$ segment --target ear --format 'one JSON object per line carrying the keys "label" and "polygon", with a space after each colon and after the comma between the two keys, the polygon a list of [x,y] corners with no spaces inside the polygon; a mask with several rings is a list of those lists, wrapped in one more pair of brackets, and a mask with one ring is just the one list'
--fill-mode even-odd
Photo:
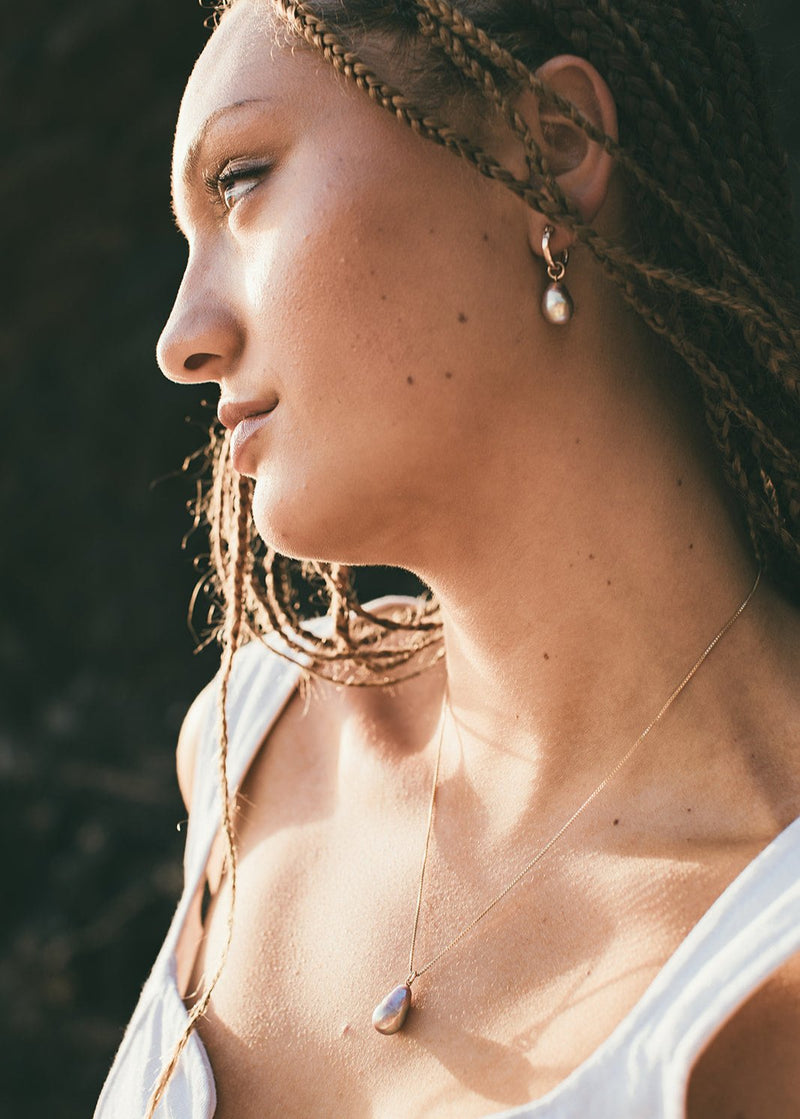
{"label": "ear", "polygon": [[[592,222],[603,207],[608,194],[614,162],[600,145],[590,140],[582,129],[560,113],[556,107],[542,102],[530,88],[517,99],[516,108],[526,122],[565,194],[576,207],[585,221]],[[549,60],[535,72],[537,78],[576,107],[582,115],[607,136],[618,140],[618,125],[615,101],[606,82],[594,66],[580,56],[560,55]],[[546,218],[526,206],[530,245],[540,256]],[[557,230],[553,240],[553,250],[560,251],[567,247],[571,239],[563,230]],[[517,144],[517,168],[524,168],[524,159]],[[527,173],[527,167],[519,173]]]}

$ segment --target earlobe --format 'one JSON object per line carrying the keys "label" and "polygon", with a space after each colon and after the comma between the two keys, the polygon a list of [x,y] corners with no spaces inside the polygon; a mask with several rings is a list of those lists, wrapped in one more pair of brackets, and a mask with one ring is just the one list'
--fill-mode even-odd
{"label": "earlobe", "polygon": [[[592,223],[607,199],[613,168],[613,158],[596,142],[591,140],[583,129],[556,107],[535,94],[533,90],[527,90],[518,101],[517,108],[528,124],[563,192],[587,223]],[[570,103],[596,128],[615,142],[618,138],[617,112],[613,96],[606,82],[593,65],[579,56],[561,55],[548,60],[535,72],[535,76],[548,88]],[[544,229],[548,219],[529,209],[529,238],[532,249],[540,256]],[[567,247],[563,234],[552,239],[559,249]]]}

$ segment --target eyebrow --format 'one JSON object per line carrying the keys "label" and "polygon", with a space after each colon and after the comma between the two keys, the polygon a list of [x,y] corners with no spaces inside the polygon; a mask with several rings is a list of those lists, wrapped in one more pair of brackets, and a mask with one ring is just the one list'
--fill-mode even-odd
{"label": "eyebrow", "polygon": [[[212,112],[202,124],[188,147],[186,157],[179,176],[181,182],[185,188],[189,187],[197,172],[202,151],[209,133],[219,119],[244,107],[255,105],[271,104],[274,100],[267,98],[252,98],[237,101],[220,107]],[[177,229],[182,230],[175,203],[175,193],[174,189],[175,181],[173,176],[170,200],[170,207]]]}

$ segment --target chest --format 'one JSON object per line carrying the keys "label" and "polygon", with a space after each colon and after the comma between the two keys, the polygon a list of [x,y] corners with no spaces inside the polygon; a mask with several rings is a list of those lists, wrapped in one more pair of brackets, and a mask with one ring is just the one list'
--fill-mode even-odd
{"label": "chest", "polygon": [[[243,822],[233,940],[226,965],[200,1032],[214,1068],[219,1098],[218,1118],[342,1114],[386,1119],[397,1114],[478,1117],[519,1105],[551,1090],[596,1050],[631,1009],[697,919],[736,872],[743,853],[704,864],[665,859],[610,860],[555,851],[414,983],[414,1005],[404,1030],[388,1038],[371,1028],[371,1011],[387,992],[406,978],[422,847],[418,820],[391,823],[373,806],[358,813],[300,813],[292,827]],[[463,930],[509,878],[509,866],[486,865],[478,875],[474,861],[433,845],[426,880],[413,966],[419,971]],[[225,938],[230,888],[226,879],[208,911],[190,990],[213,971]]]}

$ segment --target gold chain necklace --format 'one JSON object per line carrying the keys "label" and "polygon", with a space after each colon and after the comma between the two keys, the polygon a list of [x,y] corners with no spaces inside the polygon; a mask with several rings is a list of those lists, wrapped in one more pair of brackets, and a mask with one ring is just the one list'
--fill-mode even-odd
{"label": "gold chain necklace", "polygon": [[447,711],[449,707],[447,690],[444,698],[425,842],[410,949],[408,974],[405,982],[395,987],[374,1010],[371,1023],[377,1031],[388,1036],[402,1029],[411,1006],[413,982],[425,973],[474,929],[477,924],[504,898],[552,848],[568,829],[600,794],[633,756],[641,744],[666,713],[673,703],[693,678],[709,655],[747,608],[760,583],[762,572],[759,568],[752,588],[737,609],[715,636],[672,692],[656,715],[627,750],[574,812],[491,902],[423,966],[418,969],[414,967],[414,957],[431,835]]}

